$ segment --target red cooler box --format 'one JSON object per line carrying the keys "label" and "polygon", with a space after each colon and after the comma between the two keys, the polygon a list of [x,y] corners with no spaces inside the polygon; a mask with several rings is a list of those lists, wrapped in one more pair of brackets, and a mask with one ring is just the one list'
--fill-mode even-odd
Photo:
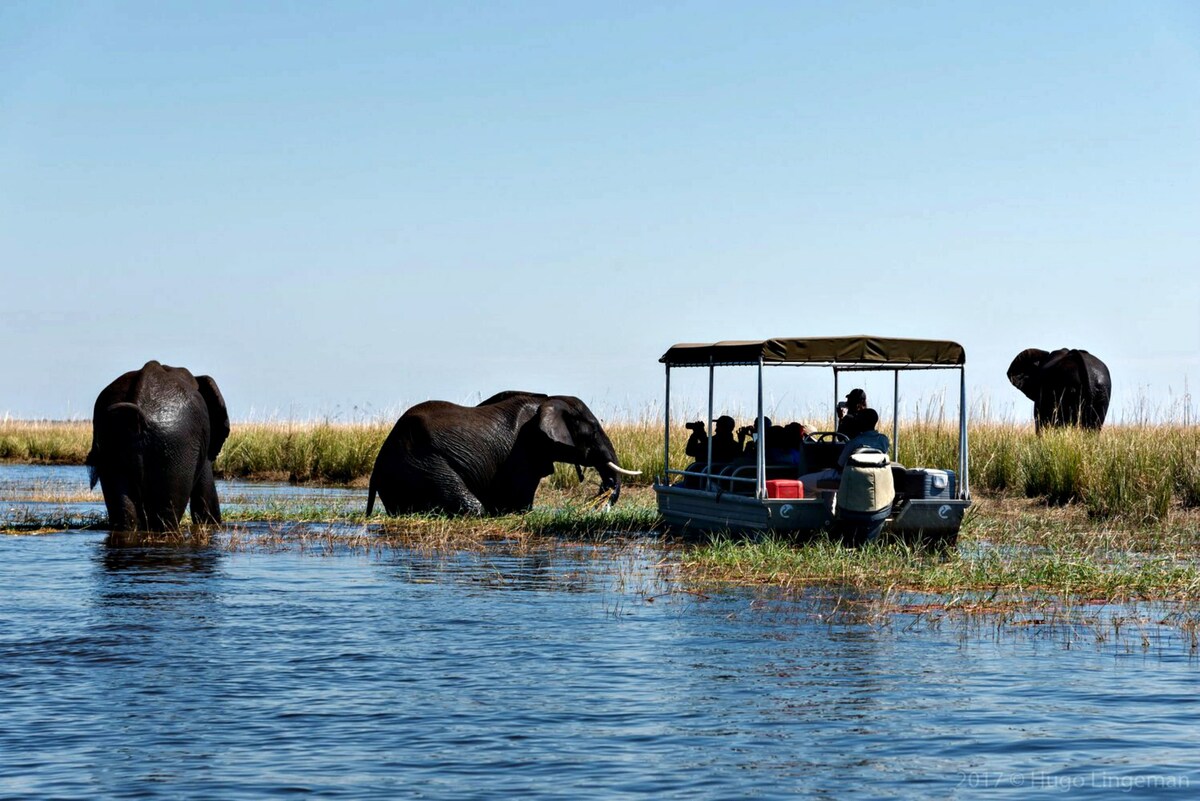
{"label": "red cooler box", "polygon": [[799,480],[783,479],[770,479],[766,481],[767,498],[800,499],[804,497],[803,485]]}

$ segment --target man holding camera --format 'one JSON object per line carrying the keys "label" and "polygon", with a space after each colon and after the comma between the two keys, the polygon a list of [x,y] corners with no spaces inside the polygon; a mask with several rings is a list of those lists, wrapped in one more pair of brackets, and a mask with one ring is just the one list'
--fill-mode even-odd
{"label": "man holding camera", "polygon": [[[757,450],[758,434],[757,422],[740,427],[737,431],[738,439],[736,445],[742,456],[751,457],[755,455]],[[764,417],[763,421],[765,429],[769,432],[773,427],[770,417]],[[745,442],[748,437],[750,442]]]}
{"label": "man holding camera", "polygon": [[845,435],[852,438],[866,429],[863,424],[865,421],[859,419],[859,415],[867,408],[867,399],[864,389],[856,388],[847,393],[846,400],[837,404],[837,414],[839,421],[837,427],[837,433]]}

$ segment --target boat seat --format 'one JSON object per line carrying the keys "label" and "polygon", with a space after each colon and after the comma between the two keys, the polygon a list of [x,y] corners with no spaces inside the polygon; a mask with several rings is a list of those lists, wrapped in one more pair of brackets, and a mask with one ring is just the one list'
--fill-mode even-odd
{"label": "boat seat", "polygon": [[[685,469],[687,473],[707,473],[714,476],[719,475],[727,468],[729,463],[713,462],[711,471],[705,462],[696,461],[689,464]],[[681,477],[678,485],[689,488],[703,488],[704,479],[691,475]]]}
{"label": "boat seat", "polygon": [[837,467],[837,463],[845,444],[844,442],[822,441],[820,442],[803,442],[802,447],[802,461],[806,473],[816,472],[825,469]]}
{"label": "boat seat", "polygon": [[[798,467],[792,464],[766,464],[766,479],[799,479],[801,473]],[[720,475],[738,478],[754,478],[757,473],[757,465],[730,463]],[[722,489],[739,494],[753,495],[755,490],[754,484],[740,481],[727,481],[721,483]]]}

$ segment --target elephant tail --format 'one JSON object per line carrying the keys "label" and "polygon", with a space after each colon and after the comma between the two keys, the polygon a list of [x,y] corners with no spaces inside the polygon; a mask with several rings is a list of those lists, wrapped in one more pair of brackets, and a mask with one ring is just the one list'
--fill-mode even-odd
{"label": "elephant tail", "polygon": [[376,488],[374,480],[374,471],[372,474],[370,481],[368,499],[366,510],[366,516],[370,517],[373,511],[376,495]]}

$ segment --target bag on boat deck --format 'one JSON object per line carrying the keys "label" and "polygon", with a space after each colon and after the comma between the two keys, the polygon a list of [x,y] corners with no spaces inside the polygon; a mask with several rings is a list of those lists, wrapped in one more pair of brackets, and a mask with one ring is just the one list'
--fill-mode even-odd
{"label": "bag on boat deck", "polygon": [[887,454],[876,449],[864,448],[852,453],[842,474],[837,496],[837,507],[848,512],[872,514],[891,507],[895,497],[895,485]]}

